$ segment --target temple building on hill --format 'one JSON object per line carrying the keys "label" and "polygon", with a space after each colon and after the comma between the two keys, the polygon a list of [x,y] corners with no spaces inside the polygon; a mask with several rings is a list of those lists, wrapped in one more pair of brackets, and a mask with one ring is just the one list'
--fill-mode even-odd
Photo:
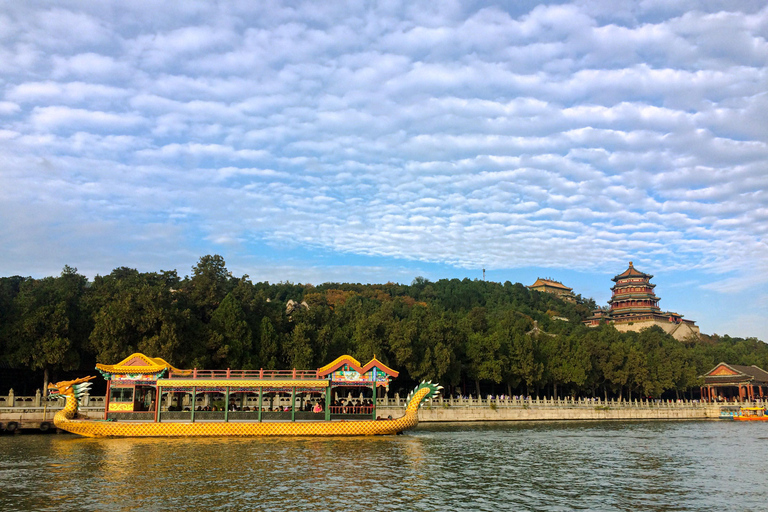
{"label": "temple building on hill", "polygon": [[588,326],[598,326],[602,321],[613,323],[617,330],[624,332],[629,331],[638,331],[656,325],[680,341],[692,335],[698,336],[700,332],[694,321],[686,319],[674,312],[662,312],[659,306],[659,297],[654,293],[655,284],[651,284],[650,280],[653,276],[634,269],[633,263],[629,261],[629,269],[611,279],[616,283],[612,288],[612,298],[608,301],[609,307],[596,309],[592,315],[583,322]]}
{"label": "temple building on hill", "polygon": [[565,300],[571,301],[571,302],[575,301],[575,296],[573,293],[572,288],[565,286],[560,282],[548,279],[537,278],[536,282],[533,285],[527,286],[528,289],[541,292],[554,294]]}

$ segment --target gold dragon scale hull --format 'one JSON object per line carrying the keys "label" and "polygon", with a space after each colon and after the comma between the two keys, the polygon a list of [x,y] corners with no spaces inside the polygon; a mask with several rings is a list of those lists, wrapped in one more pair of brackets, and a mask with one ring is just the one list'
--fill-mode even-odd
{"label": "gold dragon scale hull", "polygon": [[395,435],[415,426],[418,422],[417,418],[411,419],[406,416],[395,420],[372,420],[297,422],[199,422],[191,423],[171,422],[165,423],[143,422],[114,422],[91,420],[74,420],[54,421],[57,428],[86,437],[245,437],[272,436],[356,436]]}

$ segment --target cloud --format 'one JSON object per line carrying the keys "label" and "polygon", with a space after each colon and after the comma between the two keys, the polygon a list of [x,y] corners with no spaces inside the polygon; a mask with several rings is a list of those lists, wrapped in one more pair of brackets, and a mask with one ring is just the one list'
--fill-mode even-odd
{"label": "cloud", "polygon": [[426,265],[510,269],[531,266],[594,271],[633,259],[654,267],[707,270],[720,293],[742,288],[747,270],[766,264],[768,131],[764,120],[766,108],[768,8],[754,4],[644,2],[562,2],[533,6],[419,2],[367,5],[265,3],[258,9],[247,3],[184,2],[160,6],[146,2],[82,4],[77,10],[31,2],[10,4],[0,18],[0,112],[5,122],[0,141],[5,160],[0,179],[26,198],[2,213],[14,258],[43,252],[20,233],[30,228],[23,215],[31,208],[37,240],[61,239],[61,231],[77,233],[72,244],[60,242],[72,255],[89,245],[86,224],[99,234],[118,228],[131,236],[104,238],[104,258],[119,258],[129,243],[131,254],[161,253],[154,233],[164,233],[184,256],[222,244],[241,255],[284,247],[313,253],[388,259],[416,269]]}
{"label": "cloud", "polygon": [[130,91],[121,88],[82,82],[69,82],[63,83],[51,81],[43,82],[27,82],[11,87],[6,94],[7,98],[21,103],[39,105],[43,104],[54,105],[111,105],[124,100],[131,95]]}
{"label": "cloud", "polygon": [[20,111],[21,109],[19,105],[13,102],[9,101],[0,101],[0,115],[7,115],[14,114]]}
{"label": "cloud", "polygon": [[117,60],[113,57],[93,52],[88,52],[65,57],[59,56],[53,56],[51,60],[53,68],[51,75],[56,79],[77,78],[102,82],[117,82],[128,79],[135,72],[130,63]]}
{"label": "cloud", "polygon": [[38,132],[57,132],[61,130],[70,131],[84,128],[88,130],[109,131],[111,132],[133,130],[144,124],[144,118],[134,113],[93,111],[62,106],[51,106],[47,107],[34,107],[29,117],[30,126]]}

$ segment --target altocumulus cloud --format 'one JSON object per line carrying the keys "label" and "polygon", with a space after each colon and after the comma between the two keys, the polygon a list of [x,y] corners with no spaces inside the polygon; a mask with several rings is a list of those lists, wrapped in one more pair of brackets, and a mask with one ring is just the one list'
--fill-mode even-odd
{"label": "altocumulus cloud", "polygon": [[261,250],[263,244],[478,268],[483,265],[505,269],[532,266],[590,271],[634,259],[656,268],[701,269],[720,276],[707,286],[730,292],[755,284],[741,272],[766,263],[768,223],[768,155],[765,113],[768,108],[768,9],[759,2],[580,2],[506,7],[506,3],[396,1],[364,6],[359,2],[61,2],[54,8],[44,1],[7,2],[0,17],[0,114],[2,271],[54,273],[66,261],[89,259],[92,271],[105,272],[129,259],[156,270],[225,246],[236,253]]}

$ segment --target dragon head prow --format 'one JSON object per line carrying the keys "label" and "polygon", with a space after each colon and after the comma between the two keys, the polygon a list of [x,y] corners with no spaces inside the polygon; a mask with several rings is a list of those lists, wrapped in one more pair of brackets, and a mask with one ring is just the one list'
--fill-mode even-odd
{"label": "dragon head prow", "polygon": [[[423,394],[419,401],[419,407],[425,401],[429,399],[444,388],[438,384],[434,383],[430,381],[422,381],[408,396],[406,400],[406,404],[410,404],[411,400],[418,395]],[[428,391],[421,391],[426,389]]]}
{"label": "dragon head prow", "polygon": [[68,381],[63,381],[55,383],[49,383],[48,388],[48,396],[51,398],[58,398],[68,394],[71,388],[77,397],[79,391],[85,391],[90,387],[91,383],[85,384],[85,383],[97,377],[94,376],[90,376]]}

